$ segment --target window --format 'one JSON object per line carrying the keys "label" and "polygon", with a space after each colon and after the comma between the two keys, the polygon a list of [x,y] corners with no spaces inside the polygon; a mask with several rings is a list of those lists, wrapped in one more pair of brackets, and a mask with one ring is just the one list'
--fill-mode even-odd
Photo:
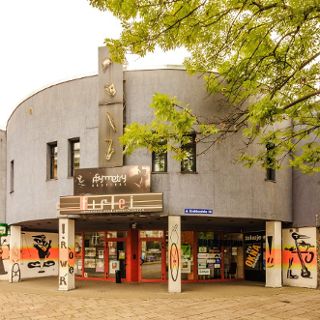
{"label": "window", "polygon": [[13,159],[10,163],[10,193],[14,192],[14,161]]}
{"label": "window", "polygon": [[266,158],[266,180],[269,181],[276,181],[276,172],[274,168],[274,159],[273,155],[275,146],[274,143],[269,142],[269,143],[266,144],[267,153]]}
{"label": "window", "polygon": [[182,150],[186,153],[186,158],[181,161],[181,172],[186,173],[192,173],[196,172],[196,140],[195,142],[196,135],[193,133],[188,136],[189,138],[189,142],[181,146]]}
{"label": "window", "polygon": [[[153,152],[152,155],[152,172],[167,172],[167,152],[163,151],[165,152],[157,152],[159,153]],[[165,145],[167,143],[165,142],[161,142],[161,145]]]}
{"label": "window", "polygon": [[57,161],[58,151],[57,142],[47,143],[48,157],[48,179],[57,179]]}
{"label": "window", "polygon": [[79,138],[69,139],[69,175],[70,177],[74,176],[74,170],[79,168],[80,166],[80,140]]}

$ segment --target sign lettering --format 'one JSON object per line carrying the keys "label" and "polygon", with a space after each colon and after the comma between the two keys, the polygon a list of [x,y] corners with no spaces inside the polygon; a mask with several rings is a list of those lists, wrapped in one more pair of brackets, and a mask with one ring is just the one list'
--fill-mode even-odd
{"label": "sign lettering", "polygon": [[142,194],[125,194],[113,195],[87,196],[66,196],[60,197],[60,214],[84,214],[107,213],[119,213],[142,212],[163,212],[163,193],[144,193]]}

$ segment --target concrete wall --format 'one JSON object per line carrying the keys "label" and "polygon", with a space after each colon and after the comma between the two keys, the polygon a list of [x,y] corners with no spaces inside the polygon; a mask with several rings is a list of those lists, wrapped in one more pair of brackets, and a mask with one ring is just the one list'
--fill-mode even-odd
{"label": "concrete wall", "polygon": [[[73,179],[68,177],[68,139],[80,136],[80,164],[81,168],[90,167],[96,167],[98,163],[98,113],[97,76],[74,80],[55,85],[37,93],[20,104],[10,118],[7,127],[7,155],[7,164],[14,159],[15,171],[14,192],[10,193],[7,186],[8,195],[7,202],[7,223],[13,223],[28,220],[53,218],[57,217],[57,207],[59,196],[73,194]],[[47,180],[47,143],[58,141],[58,180]],[[10,178],[9,173],[7,173],[7,182]]]}
{"label": "concrete wall", "polygon": [[6,218],[6,213],[5,215],[6,209],[6,132],[2,130],[0,130],[0,223],[4,223]]}
{"label": "concrete wall", "polygon": [[[292,208],[291,197],[292,188],[291,169],[287,168],[277,172],[276,183],[265,181],[265,170],[258,168],[247,169],[240,165],[235,163],[235,159],[242,144],[241,135],[235,135],[220,145],[210,150],[204,155],[197,157],[197,174],[180,174],[180,163],[168,157],[168,174],[152,174],[152,185],[153,191],[164,192],[165,206],[165,211],[171,214],[178,215],[184,215],[184,208],[206,208],[214,210],[214,216],[225,217],[235,217],[265,219],[285,221],[292,221],[291,212]],[[134,121],[148,123],[152,118],[152,109],[148,107],[155,92],[160,92],[175,96],[181,101],[185,103],[199,115],[210,117],[214,114],[221,114],[226,112],[226,103],[222,95],[209,96],[205,89],[204,80],[199,76],[190,77],[184,70],[151,70],[147,71],[129,71],[125,73],[126,111],[127,124]],[[138,151],[126,159],[126,164],[135,164],[140,163],[151,166],[151,155],[144,151]],[[197,154],[204,146],[197,145]]]}
{"label": "concrete wall", "polygon": [[[72,194],[72,179],[68,177],[68,139],[80,136],[81,150],[81,167],[98,167],[98,84],[97,77],[87,77],[56,85],[39,92],[22,103],[13,114],[8,123],[7,131],[8,141],[8,165],[12,159],[15,164],[15,191],[8,194],[7,209],[9,223],[40,219],[53,218],[57,216],[56,207],[60,195]],[[285,221],[291,221],[291,169],[285,169],[277,173],[276,183],[265,181],[265,170],[257,168],[247,169],[233,162],[241,145],[240,135],[231,138],[222,145],[197,158],[197,174],[180,174],[180,163],[168,157],[168,174],[152,174],[152,191],[164,192],[165,212],[174,215],[184,215],[184,208],[205,208],[214,210],[214,216],[222,217],[267,219]],[[225,112],[226,104],[222,95],[211,96],[206,92],[203,79],[198,76],[190,77],[184,70],[158,70],[130,71],[124,72],[126,103],[126,120],[128,124],[133,121],[148,122],[152,119],[152,109],[148,107],[155,92],[165,93],[176,96],[181,101],[187,104],[198,114],[205,116]],[[58,140],[58,180],[47,180],[47,143]],[[145,151],[140,151],[125,159],[125,164],[132,165],[142,164],[151,166],[151,155]],[[197,153],[204,147],[198,146]]]}
{"label": "concrete wall", "polygon": [[319,198],[320,190],[320,174],[306,175],[301,173],[294,170],[293,173],[293,207],[294,227],[300,227],[315,226],[320,224],[320,196]]}

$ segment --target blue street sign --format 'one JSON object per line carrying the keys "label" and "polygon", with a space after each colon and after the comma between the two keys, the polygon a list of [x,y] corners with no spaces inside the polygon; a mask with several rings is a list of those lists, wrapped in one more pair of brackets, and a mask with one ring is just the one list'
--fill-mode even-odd
{"label": "blue street sign", "polygon": [[209,209],[196,209],[186,208],[185,210],[184,208],[184,213],[187,214],[213,214],[213,210]]}

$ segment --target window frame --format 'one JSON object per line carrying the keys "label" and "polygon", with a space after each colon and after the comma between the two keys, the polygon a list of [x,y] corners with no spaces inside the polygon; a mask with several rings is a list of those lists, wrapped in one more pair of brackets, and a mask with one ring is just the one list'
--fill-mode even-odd
{"label": "window frame", "polygon": [[[58,178],[58,145],[57,141],[52,142],[48,143],[47,144],[47,179],[50,180],[57,180]],[[56,147],[56,152],[55,150]]]}
{"label": "window frame", "polygon": [[[69,150],[68,155],[69,153],[68,170],[68,175],[69,177],[73,177],[74,175],[74,170],[80,168],[80,149],[81,151],[80,138],[78,137],[76,138],[68,139],[68,144]],[[75,151],[79,151],[79,165],[76,169],[75,166]],[[79,143],[79,149],[75,150],[74,145],[75,147],[76,143]]]}
{"label": "window frame", "polygon": [[267,165],[273,161],[271,157],[269,156],[269,152],[273,150],[275,147],[274,143],[270,142],[266,144],[267,153],[266,156],[266,175],[265,180],[268,181],[272,182],[276,182],[276,170],[272,167]]}
{"label": "window frame", "polygon": [[11,160],[10,163],[10,193],[13,193],[14,191],[14,160]]}
{"label": "window frame", "polygon": [[[167,151],[163,152],[161,152],[157,153],[153,151],[152,154],[152,173],[167,173],[168,165],[168,159],[167,155],[168,155]],[[156,158],[159,157],[165,157],[163,158],[164,162],[164,168],[162,171],[158,170],[155,170],[155,164],[157,159]],[[158,144],[162,145],[166,145],[167,143],[166,141],[162,141]]]}
{"label": "window frame", "polygon": [[[181,145],[181,149],[188,152],[192,155],[191,159],[185,159],[181,161],[181,173],[187,174],[190,173],[197,173],[196,148],[196,134],[197,133],[193,132],[188,135],[191,139],[191,141],[190,142],[183,145]],[[183,164],[187,161],[192,161],[191,170],[187,170],[187,166]]]}

